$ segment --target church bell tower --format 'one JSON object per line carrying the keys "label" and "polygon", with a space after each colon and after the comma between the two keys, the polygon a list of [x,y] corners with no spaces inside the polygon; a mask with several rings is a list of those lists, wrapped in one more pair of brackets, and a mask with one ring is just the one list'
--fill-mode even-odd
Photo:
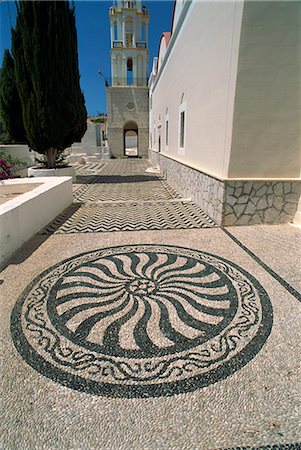
{"label": "church bell tower", "polygon": [[107,89],[108,135],[108,141],[111,155],[115,157],[126,157],[135,156],[146,157],[148,149],[148,90],[147,86],[148,78],[148,34],[149,14],[147,8],[141,5],[141,0],[129,1],[117,0],[109,10],[110,26],[111,48],[110,56],[111,60],[111,84]]}

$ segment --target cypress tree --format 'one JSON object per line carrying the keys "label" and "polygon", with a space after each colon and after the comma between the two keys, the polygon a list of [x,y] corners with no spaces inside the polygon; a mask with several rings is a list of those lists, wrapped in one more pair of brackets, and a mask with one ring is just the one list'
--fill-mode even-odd
{"label": "cypress tree", "polygon": [[14,61],[8,49],[5,49],[3,62],[0,74],[0,108],[1,136],[4,142],[12,142],[23,143],[27,142],[26,136],[23,124],[22,112],[22,108],[14,74]]}
{"label": "cypress tree", "polygon": [[12,33],[12,50],[15,61],[15,73],[18,90],[22,105],[24,126],[30,147],[36,151],[46,155],[49,169],[54,167],[56,154],[72,144],[73,142],[80,141],[85,132],[87,127],[86,123],[87,115],[84,98],[80,88],[80,77],[78,67],[77,39],[74,9],[74,3],[70,8],[69,1],[19,1],[17,5],[17,17],[16,26]]}

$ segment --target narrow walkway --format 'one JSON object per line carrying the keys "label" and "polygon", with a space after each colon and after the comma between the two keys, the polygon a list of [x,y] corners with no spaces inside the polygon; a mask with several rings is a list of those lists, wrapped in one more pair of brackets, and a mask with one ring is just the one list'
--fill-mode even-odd
{"label": "narrow walkway", "polygon": [[99,163],[89,163],[82,167],[77,167],[77,182],[74,186],[74,204],[69,208],[44,230],[42,234],[79,233],[88,233],[110,231],[124,231],[178,229],[208,228],[215,226],[214,222],[196,205],[189,200],[182,198],[175,190],[170,187],[163,177],[145,172],[150,166],[147,160],[110,160]]}
{"label": "narrow walkway", "polygon": [[1,398],[1,447],[5,450],[156,450],[271,449],[300,449],[301,436],[300,373],[301,305],[297,292],[301,289],[300,273],[301,231],[291,225],[277,226],[232,227],[226,230],[215,226],[205,214],[188,199],[183,199],[160,176],[147,172],[148,162],[144,160],[98,161],[78,167],[73,206],[18,250],[1,273]]}

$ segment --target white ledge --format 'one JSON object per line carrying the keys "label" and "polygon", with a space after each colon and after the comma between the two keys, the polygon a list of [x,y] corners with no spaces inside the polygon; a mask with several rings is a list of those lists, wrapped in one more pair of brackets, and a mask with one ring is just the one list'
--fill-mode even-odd
{"label": "white ledge", "polygon": [[[13,198],[6,201],[0,207],[0,228],[1,232],[0,237],[0,264],[4,263],[7,258],[24,243],[50,222],[73,202],[72,185],[72,177],[42,177],[33,179],[18,179],[6,180],[0,183],[0,193],[4,191],[3,186],[7,192],[7,186],[16,187],[15,194],[19,193]],[[22,186],[28,184],[36,185],[31,191],[22,193]],[[10,193],[14,194],[14,189],[9,189]]]}

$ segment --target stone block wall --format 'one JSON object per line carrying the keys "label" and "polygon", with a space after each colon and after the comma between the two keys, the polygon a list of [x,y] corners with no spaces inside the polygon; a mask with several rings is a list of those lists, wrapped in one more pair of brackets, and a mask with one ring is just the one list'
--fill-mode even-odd
{"label": "stone block wall", "polygon": [[292,222],[296,213],[301,190],[301,183],[297,181],[226,181],[226,185],[224,205],[223,222],[224,226],[233,225],[249,225],[266,223],[270,224],[285,223]]}
{"label": "stone block wall", "polygon": [[154,164],[158,164],[170,185],[178,191],[182,196],[190,198],[197,204],[219,225],[229,226],[234,225],[275,224],[293,222],[296,213],[301,192],[301,181],[276,181],[268,180],[264,181],[248,180],[220,180],[167,157],[157,152],[149,150],[149,159]]}
{"label": "stone block wall", "polygon": [[166,177],[169,184],[183,196],[186,198],[190,198],[204,210],[216,223],[221,224],[223,215],[223,204],[225,192],[225,187],[223,182],[197,170],[191,168],[172,159],[166,157],[160,153],[149,150],[149,158],[154,164],[158,164]]}
{"label": "stone block wall", "polygon": [[111,156],[115,157],[116,158],[120,158],[124,157],[124,142],[123,129],[119,127],[108,127],[108,136],[109,148]]}
{"label": "stone block wall", "polygon": [[147,157],[148,151],[148,128],[149,124],[148,99],[148,87],[108,87],[106,91],[107,97],[107,104],[108,120],[107,125],[108,143],[111,155],[117,158],[122,158],[125,156],[124,151],[124,127],[128,122],[133,122],[137,125],[138,133],[138,156],[143,157]]}

